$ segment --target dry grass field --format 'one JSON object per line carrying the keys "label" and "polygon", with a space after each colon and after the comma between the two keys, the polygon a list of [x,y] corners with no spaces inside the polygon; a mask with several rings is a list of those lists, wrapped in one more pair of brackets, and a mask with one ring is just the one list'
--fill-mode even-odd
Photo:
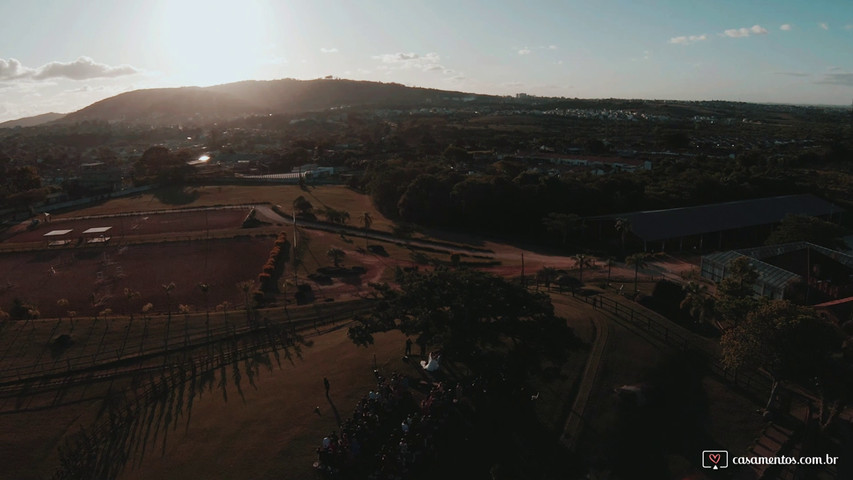
{"label": "dry grass field", "polygon": [[187,187],[179,190],[171,189],[162,189],[132,196],[113,199],[101,204],[56,215],[56,218],[98,215],[107,215],[127,212],[229,205],[249,205],[263,203],[280,206],[286,211],[290,211],[293,201],[300,196],[304,196],[317,210],[327,207],[345,211],[351,215],[349,225],[361,226],[360,217],[365,212],[369,212],[373,219],[372,229],[390,231],[393,223],[378,212],[372,204],[369,196],[361,194],[343,186],[308,187],[304,190],[295,185],[271,185],[249,186],[223,185],[211,186]]}

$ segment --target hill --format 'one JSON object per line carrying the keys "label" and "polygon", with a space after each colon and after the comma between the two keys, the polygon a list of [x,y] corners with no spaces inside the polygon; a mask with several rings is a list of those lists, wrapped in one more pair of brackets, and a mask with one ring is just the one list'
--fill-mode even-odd
{"label": "hill", "polygon": [[283,79],[268,81],[246,81],[207,87],[189,87],[140,90],[124,93],[95,103],[64,118],[63,123],[74,123],[84,121],[122,121],[134,123],[160,124],[187,121],[208,121],[226,119],[247,115],[296,113],[321,110],[342,106],[398,106],[427,105],[464,98],[488,98],[488,96],[423,88],[407,87],[399,84],[335,79],[300,80]]}
{"label": "hill", "polygon": [[36,126],[59,120],[65,117],[67,114],[55,113],[52,112],[44,114],[12,120],[0,123],[0,128],[29,127]]}

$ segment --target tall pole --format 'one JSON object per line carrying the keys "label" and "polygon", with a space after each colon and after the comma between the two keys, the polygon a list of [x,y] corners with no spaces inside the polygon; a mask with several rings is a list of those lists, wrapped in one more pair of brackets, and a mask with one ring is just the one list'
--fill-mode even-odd
{"label": "tall pole", "polygon": [[522,286],[525,286],[525,272],[524,255],[522,250],[521,255],[521,282]]}
{"label": "tall pole", "polygon": [[298,268],[297,249],[298,245],[297,226],[297,221],[295,212],[295,208],[292,215],[293,221],[293,242],[294,276],[294,282],[298,287]]}

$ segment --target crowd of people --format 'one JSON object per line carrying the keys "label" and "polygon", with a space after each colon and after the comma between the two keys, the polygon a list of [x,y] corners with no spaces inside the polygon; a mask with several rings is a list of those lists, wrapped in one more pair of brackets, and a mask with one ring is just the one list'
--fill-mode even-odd
{"label": "crowd of people", "polygon": [[317,450],[318,457],[314,466],[334,478],[365,478],[375,480],[402,479],[434,457],[437,445],[443,441],[448,429],[443,428],[451,416],[458,411],[455,407],[465,393],[462,385],[448,386],[441,382],[432,383],[428,394],[418,403],[413,397],[406,377],[395,373],[386,379],[377,372],[377,387],[359,400],[352,417],[342,424],[340,433],[333,432],[323,438]]}

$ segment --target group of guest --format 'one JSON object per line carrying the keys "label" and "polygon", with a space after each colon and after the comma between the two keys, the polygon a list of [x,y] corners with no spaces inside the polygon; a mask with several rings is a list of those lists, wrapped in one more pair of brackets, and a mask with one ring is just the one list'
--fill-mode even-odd
{"label": "group of guest", "polygon": [[333,432],[324,438],[317,449],[318,459],[314,466],[334,478],[365,478],[373,480],[403,479],[434,457],[437,444],[441,442],[448,429],[444,427],[465,392],[461,384],[450,386],[440,382],[433,384],[428,394],[419,404],[412,397],[408,384],[408,379],[395,373],[387,379],[377,373],[377,387],[359,400],[352,417],[342,424],[340,434]]}

